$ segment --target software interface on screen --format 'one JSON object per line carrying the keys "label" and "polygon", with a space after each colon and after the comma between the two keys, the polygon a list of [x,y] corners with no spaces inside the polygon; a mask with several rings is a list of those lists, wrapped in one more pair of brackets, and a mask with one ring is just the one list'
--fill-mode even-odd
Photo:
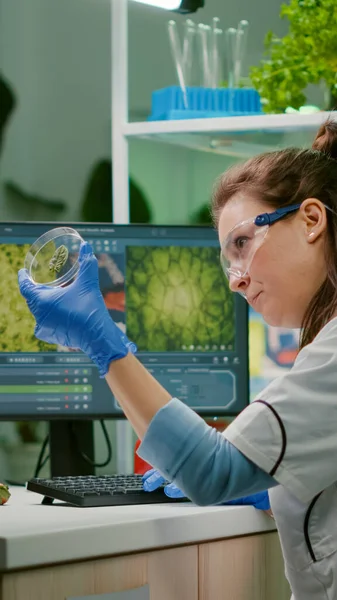
{"label": "software interface on screen", "polygon": [[[215,231],[206,227],[176,227],[73,224],[83,238],[91,243],[98,261],[100,287],[109,313],[118,325],[138,347],[138,358],[170,393],[204,415],[236,414],[248,403],[247,360],[247,319],[244,299],[231,294],[219,263],[219,245]],[[100,378],[95,365],[80,351],[46,343],[34,337],[34,320],[18,290],[17,272],[23,265],[27,249],[42,233],[55,227],[57,223],[1,223],[0,230],[1,297],[0,302],[0,418],[18,418],[24,416],[41,418],[123,416],[117,401],[113,398],[105,380]]]}

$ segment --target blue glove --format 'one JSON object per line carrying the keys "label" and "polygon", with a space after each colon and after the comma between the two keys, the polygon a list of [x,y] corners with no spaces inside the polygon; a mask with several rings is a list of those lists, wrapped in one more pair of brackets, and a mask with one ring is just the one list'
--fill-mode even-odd
{"label": "blue glove", "polygon": [[97,260],[93,253],[91,246],[87,243],[82,243],[80,248],[79,257],[80,268],[76,280],[67,287],[51,287],[33,283],[25,269],[19,270],[19,281],[20,291],[36,321],[35,334],[37,338],[46,342],[82,350],[97,365],[101,377],[105,377],[111,362],[125,357],[129,351],[135,353],[137,348],[117,326],[110,316],[99,288]]}
{"label": "blue glove", "polygon": [[226,505],[249,505],[253,506],[257,509],[266,511],[271,509],[270,504],[268,491],[264,491],[244,497],[224,503]]}
{"label": "blue glove", "polygon": [[[145,491],[151,492],[155,490],[162,485],[166,483],[165,478],[161,475],[159,471],[154,469],[151,469],[144,474],[142,479],[143,483],[143,487]],[[164,491],[167,496],[171,498],[182,498],[186,496],[175,484],[171,483],[164,487]]]}
{"label": "blue glove", "polygon": [[[251,505],[260,510],[270,510],[269,496],[267,490],[259,493],[223,503],[223,505]],[[143,474],[143,486],[144,490],[149,492],[153,491],[167,482],[158,470],[152,469]],[[164,491],[167,496],[173,498],[183,498],[184,494],[175,484],[171,483],[164,487]]]}

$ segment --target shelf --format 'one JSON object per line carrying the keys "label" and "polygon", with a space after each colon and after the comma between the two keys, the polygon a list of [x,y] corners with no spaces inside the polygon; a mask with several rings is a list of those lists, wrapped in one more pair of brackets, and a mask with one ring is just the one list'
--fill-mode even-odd
{"label": "shelf", "polygon": [[279,147],[284,147],[293,145],[302,147],[311,145],[316,132],[319,127],[329,116],[337,120],[337,111],[333,112],[322,112],[310,114],[283,114],[236,117],[230,117],[168,121],[150,121],[127,123],[123,129],[124,135],[131,140],[138,138],[167,143],[187,148],[242,158],[247,158],[261,152],[269,151]]}
{"label": "shelf", "polygon": [[320,112],[306,115],[297,113],[295,114],[272,114],[249,116],[196,119],[169,121],[150,121],[127,123],[124,128],[124,135],[129,137],[136,136],[149,136],[161,134],[180,133],[232,133],[264,131],[277,131],[309,129],[314,130],[325,120],[332,114],[337,121],[337,111],[333,112]]}

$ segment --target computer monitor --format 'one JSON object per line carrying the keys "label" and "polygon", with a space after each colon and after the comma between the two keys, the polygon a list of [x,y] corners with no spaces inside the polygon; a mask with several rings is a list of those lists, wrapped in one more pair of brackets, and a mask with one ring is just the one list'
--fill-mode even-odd
{"label": "computer monitor", "polygon": [[[98,260],[100,288],[111,317],[138,347],[138,358],[167,390],[203,416],[236,416],[249,402],[247,305],[239,295],[231,293],[219,262],[219,245],[216,232],[209,226],[172,226],[63,223],[76,229],[84,239],[91,243]],[[25,420],[34,419],[63,422],[125,417],[123,412],[93,363],[83,353],[39,341],[34,335],[34,320],[18,290],[17,273],[23,264],[29,245],[45,232],[61,224],[57,223],[40,223],[1,222],[0,227],[0,261],[2,277],[0,295],[0,420]]]}

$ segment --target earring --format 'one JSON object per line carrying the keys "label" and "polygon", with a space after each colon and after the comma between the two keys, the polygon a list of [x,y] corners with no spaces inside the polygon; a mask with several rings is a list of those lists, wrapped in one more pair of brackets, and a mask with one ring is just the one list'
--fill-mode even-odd
{"label": "earring", "polygon": [[311,237],[316,234],[315,233],[313,230],[309,235],[308,237],[310,238]]}

